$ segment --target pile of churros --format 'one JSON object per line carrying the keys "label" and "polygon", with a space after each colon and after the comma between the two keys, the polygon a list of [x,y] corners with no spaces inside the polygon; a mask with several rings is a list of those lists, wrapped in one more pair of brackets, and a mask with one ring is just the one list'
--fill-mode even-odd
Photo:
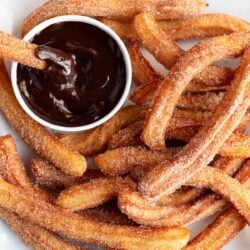
{"label": "pile of churros", "polygon": [[[78,242],[88,243],[115,249],[181,249],[212,250],[220,249],[225,245],[250,222],[250,137],[244,133],[250,121],[250,23],[231,16],[220,14],[201,14],[208,4],[202,0],[50,0],[27,17],[22,28],[23,36],[36,25],[49,18],[61,15],[72,14],[85,15],[97,18],[117,32],[124,41],[130,54],[133,68],[133,77],[136,87],[130,98],[135,104],[125,107],[104,124],[87,132],[65,135],[53,134],[30,118],[21,108],[14,96],[4,62],[0,61],[0,108],[13,127],[39,156],[31,161],[31,174],[27,174],[12,137],[7,135],[0,138],[0,217],[33,249],[80,249]],[[35,46],[0,32],[0,56],[41,69],[45,68],[45,63],[34,55]],[[218,216],[209,226],[191,241],[187,225],[205,218],[218,212]],[[167,76],[157,72],[143,54],[141,48],[147,49],[168,71]],[[224,59],[241,57],[240,66],[234,69],[218,66],[217,62]],[[195,38],[204,39],[186,52],[176,42]],[[90,169],[85,157],[92,157],[97,168]]]}

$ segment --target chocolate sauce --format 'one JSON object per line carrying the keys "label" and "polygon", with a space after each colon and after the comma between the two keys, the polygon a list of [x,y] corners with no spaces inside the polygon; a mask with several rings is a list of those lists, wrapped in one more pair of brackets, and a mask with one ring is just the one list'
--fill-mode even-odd
{"label": "chocolate sauce", "polygon": [[63,22],[50,26],[34,37],[31,42],[40,45],[36,52],[37,56],[47,62],[47,66],[45,70],[41,71],[19,64],[17,72],[18,84],[22,94],[27,104],[37,115],[50,122],[58,125],[69,126],[77,126],[89,124],[100,119],[109,113],[115,106],[121,97],[125,87],[126,79],[126,69],[124,59],[120,49],[115,40],[103,31],[91,25],[78,22]]}

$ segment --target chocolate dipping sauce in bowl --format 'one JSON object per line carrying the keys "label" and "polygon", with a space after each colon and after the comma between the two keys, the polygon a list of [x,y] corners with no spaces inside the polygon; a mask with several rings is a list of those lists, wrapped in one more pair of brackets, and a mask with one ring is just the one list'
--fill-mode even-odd
{"label": "chocolate dipping sauce in bowl", "polygon": [[131,62],[126,48],[124,44],[115,32],[102,23],[92,18],[82,16],[71,15],[67,16],[61,16],[50,19],[33,28],[24,38],[25,41],[29,41],[39,46],[35,53],[41,59],[46,61],[46,70],[38,70],[16,63],[12,63],[11,72],[12,85],[14,90],[15,95],[19,103],[27,114],[39,123],[50,129],[65,133],[85,131],[96,127],[102,124],[115,115],[125,102],[129,93],[132,81],[132,75]]}

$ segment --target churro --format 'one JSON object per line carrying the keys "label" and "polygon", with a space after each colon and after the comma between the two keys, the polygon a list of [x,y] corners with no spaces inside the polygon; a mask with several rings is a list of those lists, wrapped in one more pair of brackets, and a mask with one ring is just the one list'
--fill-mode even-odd
{"label": "churro", "polygon": [[138,39],[138,38],[134,29],[133,24],[131,21],[127,21],[117,20],[105,18],[102,18],[99,20],[108,26],[118,34],[122,39],[132,41],[137,41]]}
{"label": "churro", "polygon": [[83,210],[96,207],[116,197],[119,192],[124,191],[132,191],[136,189],[136,184],[129,178],[124,178],[118,177],[114,178],[108,177],[104,177],[102,178],[97,178],[95,179],[80,185],[73,186],[61,192],[58,197],[55,204],[60,207],[74,211]]}
{"label": "churro", "polygon": [[[241,168],[243,163],[244,163],[245,159],[244,158],[228,157],[218,157],[217,155],[217,159],[210,164],[209,166],[211,166],[214,168],[218,169],[227,174],[230,176],[232,176]],[[240,178],[239,180],[241,181],[242,179]]]}
{"label": "churro", "polygon": [[240,132],[240,134],[243,130],[243,133],[246,129],[250,121],[250,112],[248,111],[242,120],[240,125],[239,126],[236,130],[235,132]]}
{"label": "churro", "polygon": [[35,54],[36,49],[38,48],[38,45],[33,44],[20,40],[13,36],[9,34],[0,31],[0,58],[11,61],[15,61],[28,66],[36,68],[41,70],[45,69],[46,65],[46,62],[38,58]]}
{"label": "churro", "polygon": [[225,245],[239,232],[247,225],[246,221],[244,217],[238,213],[237,209],[233,208],[229,208],[224,212],[206,229],[198,236],[188,243],[188,245],[182,249],[189,250],[209,249],[214,250],[221,249]]}
{"label": "churro", "polygon": [[[127,192],[125,193],[120,193],[118,197],[119,199],[119,206],[123,212],[136,222],[141,224],[160,227],[163,226],[181,226],[195,222],[195,221],[203,219],[221,210],[226,207],[227,203],[226,201],[216,194],[208,193],[197,200],[190,199],[188,203],[183,203],[179,206],[174,206],[170,203],[163,203],[162,200],[163,197],[154,203],[146,201],[138,192]],[[233,174],[241,165],[240,164],[244,161],[241,159],[230,159],[225,162],[219,167],[227,173]],[[239,177],[238,175],[239,181],[243,182],[246,188],[248,188],[248,182],[244,175]],[[230,181],[237,182],[225,174],[223,174],[223,180],[230,178]],[[218,170],[210,167],[206,167],[216,175]],[[238,184],[235,184],[241,189],[244,188]],[[205,190],[199,189],[201,193],[206,191]],[[242,195],[247,197],[248,190],[247,193]],[[196,178],[199,178],[198,174]],[[226,184],[230,186],[230,183]],[[208,185],[204,185],[204,186],[208,187]],[[248,213],[246,208],[246,214]],[[204,180],[203,184],[205,184]]]}
{"label": "churro", "polygon": [[[148,13],[141,13],[135,17],[134,22],[134,26],[138,36],[142,42],[145,47],[151,52],[160,63],[168,69],[170,69],[185,52],[184,50],[180,48],[174,40],[173,40],[161,29],[152,15]],[[228,69],[221,68],[214,65],[210,66],[208,64],[207,68],[204,68],[205,72],[203,73],[201,70],[202,78],[198,74],[197,79],[194,76],[193,82],[200,82],[200,79],[207,77],[206,78],[210,79],[212,75],[215,75],[215,79],[221,77],[216,75],[218,72],[223,71],[222,75],[227,73]]]}
{"label": "churro", "polygon": [[113,117],[107,122],[93,130],[81,133],[79,133],[62,136],[60,140],[64,143],[72,147],[73,149],[78,151],[84,155],[92,155],[97,153],[104,149],[112,135],[117,132],[124,127],[135,121],[142,120],[145,116],[147,110],[147,106],[129,106],[122,109]]}
{"label": "churro", "polygon": [[[148,13],[141,13],[134,18],[134,26],[138,36],[143,45],[155,56],[158,61],[168,69],[172,67],[175,63],[182,55],[184,52],[175,42],[169,38],[163,30],[161,30],[153,16]],[[164,53],[161,52],[164,50]]]}
{"label": "churro", "polygon": [[[210,116],[209,113],[196,112],[196,115],[194,115],[193,111],[177,111],[176,114],[177,117],[183,117],[184,122],[177,122],[181,125],[171,127],[167,130],[165,135],[165,139],[178,139],[187,142],[196,134],[204,121]],[[143,121],[137,121],[132,123],[123,129],[119,130],[116,134],[112,135],[108,143],[108,148],[113,149],[121,147],[134,146],[142,145],[142,142],[139,137],[143,128]],[[250,118],[250,113],[248,112],[244,117],[235,132],[239,135],[234,134],[228,139],[220,150],[220,155],[231,156],[236,156],[236,150],[240,153],[245,155],[245,159],[248,157],[247,150],[248,140],[249,136],[242,134],[246,128],[249,122]],[[192,117],[194,119],[192,123],[191,121]],[[190,119],[188,123],[187,121]],[[183,127],[181,127],[182,123]]]}
{"label": "churro", "polygon": [[[193,201],[199,196],[207,192],[207,189],[201,188],[195,188],[185,187],[185,186],[170,195],[163,195],[160,199],[155,201],[156,206],[177,205],[185,204],[192,201]],[[217,168],[231,176],[241,167],[245,159],[225,157],[220,157],[214,162],[212,166],[215,168]]]}
{"label": "churro", "polygon": [[[226,139],[231,132],[236,129],[237,124],[236,120],[237,121],[241,120],[244,115],[244,114],[249,106],[249,99],[248,99],[239,107],[228,121],[226,125],[220,132],[219,135],[217,134],[212,142],[202,154],[189,166],[187,172],[185,172],[185,176],[183,176],[183,179],[179,181],[178,177],[176,177],[173,173],[172,180],[176,179],[172,182],[171,180],[171,185],[169,186],[165,184],[165,185],[161,186],[162,193],[154,194],[149,196],[153,197],[160,197],[161,195],[165,195],[171,193],[177,188],[178,188],[187,180],[193,176],[196,172],[198,170],[204,167],[203,163],[204,164],[209,164],[210,160],[211,162],[216,153],[219,149],[223,143],[223,139],[222,138]],[[154,172],[158,170],[154,168],[154,169],[150,171],[146,174],[146,178],[148,178],[150,172]],[[170,168],[173,162],[172,160],[171,163],[167,162],[167,164]],[[165,163],[161,164],[157,165],[162,167]],[[174,158],[180,153],[178,153],[172,158]],[[175,175],[178,171],[175,170]],[[145,181],[145,176],[142,182]],[[186,167],[189,165],[185,165]],[[146,186],[141,186],[144,187]],[[167,188],[165,187],[168,186]]]}
{"label": "churro", "polygon": [[173,194],[161,197],[161,199],[156,201],[157,206],[178,206],[186,204],[194,201],[199,197],[207,193],[207,190],[198,188],[193,188],[185,186],[175,192]]}
{"label": "churro", "polygon": [[[50,204],[37,199],[35,199],[22,189],[13,186],[0,179],[0,205],[4,208],[16,213],[20,216],[30,219],[31,221],[40,225],[54,232],[59,233],[72,239],[78,240],[89,243],[95,243],[115,248],[121,248],[130,249],[128,248],[140,249],[142,245],[146,248],[155,248],[159,247],[171,249],[179,249],[185,246],[189,237],[189,233],[187,229],[180,228],[164,229],[166,228],[156,229],[111,225],[103,223],[98,223],[66,211]],[[20,204],[17,207],[16,204]]]}
{"label": "churro", "polygon": [[139,43],[137,42],[131,41],[133,42],[128,42],[126,47],[127,47],[130,57],[132,65],[133,75],[133,79],[137,85],[143,85],[153,81],[158,81],[163,79],[163,77],[159,74],[161,73],[156,72],[150,64],[143,55],[141,51],[141,49]]}
{"label": "churro", "polygon": [[[158,200],[155,201],[156,205],[159,206],[163,206],[170,205],[172,206],[185,204],[194,201],[199,197],[204,194],[207,193],[207,189],[201,188],[197,188],[185,187],[186,186],[183,187],[172,194],[171,195],[163,196]],[[235,158],[221,157],[217,159],[213,165],[213,167],[217,168],[231,176],[241,167],[243,162],[244,162],[244,159]]]}
{"label": "churro", "polygon": [[[110,150],[122,147],[135,146],[141,146],[144,144],[143,143],[140,139],[140,135],[142,131],[143,127],[143,121],[139,121],[131,124],[117,133],[113,135],[109,141],[108,145],[108,149]],[[166,140],[173,139],[180,140],[186,142],[190,141],[190,140],[198,131],[200,127],[199,125],[195,126],[185,126],[182,128],[177,128],[169,129],[166,133]]]}
{"label": "churro", "polygon": [[[180,186],[198,170],[209,163],[230,135],[238,126],[246,113],[249,106],[248,83],[250,77],[248,68],[249,58],[248,50],[244,55],[240,66],[236,74],[232,84],[220,104],[213,113],[210,119],[181,151],[175,155],[171,164],[166,167],[164,163],[160,164],[146,175],[140,186],[140,189],[145,195],[154,197],[160,194],[158,193],[165,192],[170,193]],[[244,38],[248,37],[248,34],[239,34],[235,35],[235,34],[218,38],[208,39],[205,43],[203,42],[191,49],[195,53],[210,41],[213,45],[217,43],[217,40],[224,39],[228,39],[232,43],[236,42],[234,38],[243,36],[243,46],[246,41]],[[147,133],[147,124],[151,127],[150,120],[149,116],[144,127],[144,140]],[[208,58],[212,58],[214,50],[210,50]],[[202,56],[203,60],[206,57],[203,49]],[[185,177],[179,175],[180,172],[185,173]],[[226,53],[227,54],[228,50],[221,49]],[[241,47],[237,42],[236,47]],[[157,131],[157,134],[160,135],[161,131]],[[177,81],[174,86],[178,86]],[[172,96],[168,93],[167,97]],[[165,143],[165,134],[164,136],[164,145]],[[156,189],[158,194],[155,194]],[[230,52],[233,54],[234,50]],[[154,108],[149,112],[151,113]],[[164,122],[166,117],[163,118]]]}
{"label": "churro", "polygon": [[7,181],[13,184],[24,188],[32,193],[39,198],[47,201],[51,200],[51,195],[45,191],[34,185],[30,180],[26,173],[25,169],[21,160],[17,152],[16,146],[11,136],[2,136],[4,137],[0,137],[0,175]]}
{"label": "churro", "polygon": [[[142,122],[136,122],[121,130],[116,134],[113,135],[109,142],[108,146],[109,150],[124,147],[139,146],[143,146],[143,144],[139,137],[141,133],[143,127]],[[241,133],[233,133],[229,138],[223,145],[218,153],[223,156],[240,157],[245,158],[249,157],[248,145],[249,139],[249,135],[245,135]],[[186,126],[167,131],[165,139],[166,139],[166,145],[170,140],[170,147],[171,145],[171,140],[174,139],[179,140],[185,142],[189,142],[197,133],[201,126],[197,125],[197,126]]]}
{"label": "churro", "polygon": [[215,65],[209,65],[208,67],[204,69],[195,76],[191,81],[186,88],[187,91],[195,92],[208,91],[214,89],[214,90],[218,90],[227,88],[234,76],[235,72],[233,69],[224,67],[219,67]]}
{"label": "churro", "polygon": [[178,102],[177,107],[185,109],[192,109],[209,111],[213,111],[219,104],[223,98],[224,97],[224,93],[222,92],[209,92],[205,93],[201,93],[203,94],[197,93],[186,93],[180,97],[179,101]]}
{"label": "churro", "polygon": [[246,21],[236,17],[224,14],[216,13],[209,14],[205,14],[183,20],[169,21],[164,21],[160,22],[160,26],[163,30],[167,32],[169,37],[174,40],[186,40],[190,39],[217,36],[233,33],[235,32],[250,31],[250,23]]}
{"label": "churro", "polygon": [[226,206],[226,202],[221,200],[220,196],[213,194],[207,197],[198,199],[197,202],[184,204],[177,206],[163,206],[161,207],[157,206],[153,203],[148,203],[141,197],[139,193],[135,192],[128,192],[126,193],[121,193],[118,197],[118,203],[119,207],[123,213],[127,214],[129,218],[140,224],[147,226],[156,227],[172,227],[184,225],[192,223],[201,220],[214,213],[214,211],[219,211]]}
{"label": "churro", "polygon": [[139,137],[139,136],[141,133],[143,126],[143,121],[138,121],[133,123],[132,123],[123,129],[122,129],[115,134],[111,137],[108,143],[108,148],[109,150],[119,148],[119,147],[134,146],[142,144],[142,142]]}
{"label": "churro", "polygon": [[45,186],[49,188],[55,189],[60,188],[65,188],[76,185],[81,184],[96,178],[103,177],[103,175],[99,170],[93,169],[87,169],[83,176],[79,177],[76,177],[68,175],[56,168],[51,164],[47,161],[43,159],[33,159],[31,162],[31,170],[34,178],[36,182],[40,185]]}
{"label": "churro", "polygon": [[[22,188],[27,191],[33,196],[39,199],[47,201],[51,200],[51,195],[33,185],[26,174],[25,170],[21,161],[17,153],[16,147],[13,139],[9,136],[5,136],[0,138],[0,173],[3,178],[7,181]],[[10,225],[13,230],[24,240],[24,242],[30,245],[35,249],[60,249],[65,247],[68,249],[79,249],[69,243],[68,243],[58,236],[35,224],[24,218],[22,218],[15,214],[3,208],[0,208],[0,218]]]}
{"label": "churro", "polygon": [[[180,151],[180,148],[173,149],[167,148],[165,152],[154,151],[141,147],[142,143],[141,142],[137,143],[139,138],[137,136],[139,135],[142,128],[136,131],[129,131],[128,135],[125,130],[125,135],[122,130],[111,142],[111,149],[102,154],[97,155],[95,158],[95,163],[103,173],[113,176],[121,175],[126,173],[130,173],[131,171],[140,169],[145,171],[152,169],[156,165],[161,164],[165,160],[169,160]],[[250,155],[248,146],[250,137],[241,133],[233,134],[225,142],[218,151],[219,155],[240,158],[248,158]],[[182,140],[188,142],[197,134],[197,127],[184,127],[183,129],[186,133],[182,133],[182,129],[177,129],[166,134],[166,139],[172,138]],[[142,124],[134,124],[140,126]]]}
{"label": "churro", "polygon": [[152,151],[146,148],[142,147],[126,147],[122,148],[119,148],[106,152],[95,157],[95,162],[98,167],[103,173],[113,176],[125,174],[131,172],[135,168],[139,169],[148,170],[157,164],[172,157],[175,150],[170,150],[164,153],[156,151]]}
{"label": "churro", "polygon": [[249,224],[250,218],[250,192],[245,188],[237,181],[221,171],[222,170],[207,167],[199,171],[195,176],[188,180],[186,184],[190,186],[193,186],[202,188],[206,187],[211,189],[220,194],[231,202],[246,219]]}
{"label": "churro", "polygon": [[[138,42],[132,41],[133,42],[128,42],[127,46],[130,56],[133,68],[133,76],[135,81],[137,85],[147,85],[145,86],[140,86],[137,92],[141,92],[150,96],[150,93],[153,94],[161,82],[164,78],[162,75],[154,70],[148,61],[143,55]],[[187,91],[198,92],[204,92],[214,90],[223,90],[227,89],[228,85],[234,74],[234,70],[227,68],[223,68],[212,65],[196,76],[187,88]]]}
{"label": "churro", "polygon": [[220,154],[225,156],[229,156],[229,155],[242,158],[249,158],[250,140],[250,136],[242,133],[233,133],[220,150]]}
{"label": "churro", "polygon": [[[34,224],[27,219],[23,219],[13,213],[1,208],[0,211],[0,217],[5,220],[24,241],[36,249],[59,249],[62,247],[68,249],[78,249],[78,248],[66,242],[62,239],[56,235],[50,232],[45,229]],[[0,138],[0,161],[3,165],[1,168],[1,173],[9,182],[13,184],[18,185],[37,197],[37,198],[45,200],[45,198],[49,195],[45,196],[40,190],[32,188],[29,180],[24,171],[24,169],[17,154],[14,142],[10,136],[7,136]],[[100,217],[102,216],[103,219],[104,214],[101,209],[97,211],[92,211],[85,214],[85,218],[93,218],[93,215],[98,216],[98,221],[101,221]],[[112,219],[117,221],[117,223],[121,221],[125,224],[125,218],[114,213],[108,216],[108,219]],[[45,165],[52,168],[46,161],[39,160],[41,161],[36,160],[36,163],[39,164],[43,163]],[[91,178],[90,172],[87,172],[87,176],[81,177],[82,181],[88,177]],[[57,170],[56,174],[67,175]],[[104,217],[107,219],[107,211]],[[64,176],[63,182],[67,178]],[[73,178],[75,177],[68,176],[68,178]],[[9,169],[14,167],[14,169]],[[92,176],[94,176],[92,172]]]}
{"label": "churro", "polygon": [[[225,245],[239,232],[245,227],[247,223],[244,217],[240,215],[237,209],[233,208],[230,208],[225,211],[212,223],[202,233],[196,237],[191,241],[189,243],[184,249],[201,249],[208,248],[213,250],[222,248]],[[250,168],[249,159],[244,164],[243,169],[239,172],[238,177],[239,178],[246,181],[245,185],[249,186]]]}
{"label": "churro", "polygon": [[[198,97],[200,104],[201,102],[201,108],[204,109],[205,103],[208,102],[210,107],[212,105],[212,109],[220,99],[220,97],[224,91],[228,89],[229,85],[227,84],[220,84],[222,83],[211,85],[210,84],[206,85],[201,83],[194,83],[189,86],[184,94],[184,97],[182,97],[186,103],[187,101],[185,95],[191,95],[196,100]],[[131,95],[130,100],[137,104],[143,104],[152,101],[152,100],[157,89],[161,81],[157,80],[146,84],[142,85],[137,88],[136,89]],[[213,99],[212,100],[212,104],[210,100],[203,100],[203,98],[206,94],[214,96],[215,94],[210,94],[210,92],[217,92],[217,94],[216,94],[219,98]],[[183,100],[179,100],[179,105],[184,105],[180,102],[183,102]]]}
{"label": "churro", "polygon": [[137,224],[133,221],[128,218],[126,214],[121,213],[121,212],[118,207],[113,204],[109,202],[95,208],[93,208],[85,210],[78,211],[77,213],[85,218],[91,219],[98,222],[107,223],[117,225],[136,226]]}
{"label": "churro", "polygon": [[[228,89],[229,83],[232,79],[234,74],[234,71],[228,68],[222,68],[214,66],[210,66],[208,71],[207,69],[196,76],[194,80],[190,82],[186,89],[186,93],[198,93],[200,94],[205,92],[216,91],[224,91]],[[131,95],[130,99],[137,104],[142,104],[146,102],[151,101],[154,97],[156,91],[162,81],[162,78],[157,78],[150,82],[137,87],[135,91]]]}
{"label": "churro", "polygon": [[[38,158],[31,160],[31,176],[30,180],[17,152],[13,139],[9,136],[0,137],[0,217],[29,245],[37,250],[54,249],[80,249],[73,244],[85,243],[115,249],[218,249],[224,245],[250,221],[250,165],[249,156],[250,137],[245,132],[250,120],[250,30],[249,22],[225,14],[199,14],[207,5],[205,0],[49,0],[26,18],[21,31],[23,36],[38,24],[52,17],[75,14],[93,17],[113,28],[124,41],[131,58],[133,79],[137,86],[129,99],[136,104],[122,109],[101,126],[84,132],[68,134],[52,134],[25,114],[15,99],[3,61],[0,59],[0,108],[15,129],[38,154]],[[0,31],[0,57],[44,71],[48,65],[37,57],[40,42],[25,42]],[[218,212],[222,212],[212,224],[188,244],[189,233],[185,226],[208,217]],[[177,42],[195,38],[207,38],[186,51]],[[234,68],[222,67],[220,60],[242,57],[240,65]],[[158,71],[150,60],[150,55],[164,68]],[[95,164],[98,169],[88,169],[85,156],[91,157],[88,161],[90,168]]]}
{"label": "churro", "polygon": [[0,61],[0,108],[4,113],[7,118],[11,124],[16,130],[31,147],[36,150],[36,152],[47,159],[51,162],[57,167],[66,173],[76,176],[81,176],[84,172],[86,168],[86,163],[85,158],[78,153],[72,150],[67,146],[62,143],[57,139],[48,131],[43,127],[34,121],[23,111],[19,105],[16,100],[13,92],[11,88],[11,84],[6,70],[3,61]]}
{"label": "churro", "polygon": [[[171,70],[168,75],[157,90],[150,111],[147,116],[144,130],[142,136],[143,140],[151,147],[160,149],[164,149],[164,131],[166,128],[175,106],[179,98],[189,83],[195,76],[212,63],[223,58],[237,56],[243,52],[249,41],[250,33],[246,33],[235,33],[230,35],[219,37],[210,38],[200,43],[187,52],[183,56],[175,65]],[[230,42],[231,46],[227,46]]]}
{"label": "churro", "polygon": [[[202,93],[198,92],[198,93],[187,92],[182,95],[178,101],[177,105],[175,105],[179,108],[184,109],[195,109],[200,110],[211,111],[215,109],[218,105],[222,99],[224,95],[224,91],[210,91],[208,92]],[[147,85],[143,85],[142,87],[135,91],[131,97],[131,99],[134,103],[139,104],[144,104],[151,101],[153,99],[154,95],[154,91],[149,92],[146,86],[149,86]]]}
{"label": "churro", "polygon": [[0,218],[4,220],[17,234],[25,243],[31,247],[36,250],[43,250],[47,249],[56,250],[66,249],[71,250],[75,250],[79,249],[79,248],[67,242],[57,235],[33,223],[26,219],[22,218],[11,212],[5,209],[0,208]]}
{"label": "churro", "polygon": [[104,17],[116,19],[131,19],[137,14],[143,11],[148,11],[154,15],[158,19],[175,19],[186,18],[200,13],[207,5],[204,0],[176,0],[172,1],[164,0],[130,0],[125,2],[121,0],[106,0],[102,1],[96,0],[89,0],[85,1],[79,0],[58,0],[54,1],[48,2],[30,14],[25,20],[22,29],[22,35],[24,35],[32,28],[38,24],[52,17],[63,15],[79,15],[97,17]]}
{"label": "churro", "polygon": [[170,131],[179,128],[181,128],[193,126],[201,126],[205,120],[211,117],[211,112],[207,111],[203,111],[187,110],[183,110],[176,108],[173,115],[172,119],[170,120],[168,130],[165,132]]}
{"label": "churro", "polygon": [[[78,151],[84,155],[93,155],[98,153],[104,150],[112,136],[123,128],[136,121],[142,121],[148,108],[145,104],[144,106],[130,106],[125,108],[120,111],[111,119],[108,122],[93,130],[81,133],[76,133],[68,135],[61,135],[60,141],[68,145],[73,149]],[[190,126],[199,126],[206,119],[211,115],[211,112],[198,112],[190,110],[182,110],[176,109],[174,113],[173,118],[170,125],[171,130]]]}
{"label": "churro", "polygon": [[[204,14],[200,15],[190,18],[171,21],[158,21],[158,24],[163,31],[167,33],[170,39],[175,40],[186,40],[190,39],[207,37],[224,35],[235,32],[248,31],[250,30],[250,23],[241,19],[233,16],[217,13],[210,14]],[[133,25],[129,22],[125,22],[118,20],[114,20],[103,18],[102,21],[103,22],[114,30],[124,39],[138,40],[138,38],[134,29]]]}

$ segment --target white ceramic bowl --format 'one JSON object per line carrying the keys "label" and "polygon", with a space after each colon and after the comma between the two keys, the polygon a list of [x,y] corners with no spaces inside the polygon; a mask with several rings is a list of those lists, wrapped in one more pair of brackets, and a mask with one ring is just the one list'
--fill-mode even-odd
{"label": "white ceramic bowl", "polygon": [[18,63],[13,62],[11,68],[11,74],[12,86],[16,97],[19,103],[26,113],[33,119],[42,125],[50,129],[60,132],[65,133],[69,133],[85,131],[96,127],[102,124],[107,121],[115,115],[124,104],[128,96],[131,87],[132,81],[132,70],[130,58],[126,47],[118,35],[114,31],[104,24],[92,18],[84,16],[72,15],[68,15],[64,16],[60,16],[47,20],[36,26],[32,30],[27,33],[23,39],[25,41],[30,41],[35,35],[39,33],[50,25],[62,22],[80,22],[89,24],[94,26],[104,31],[114,39],[117,43],[123,55],[126,68],[126,81],[124,90],[122,95],[119,101],[116,105],[107,115],[100,119],[90,124],[80,126],[72,127],[62,126],[51,123],[45,120],[38,115],[34,113],[31,109],[26,103],[22,96],[19,88],[17,82],[17,69]]}

